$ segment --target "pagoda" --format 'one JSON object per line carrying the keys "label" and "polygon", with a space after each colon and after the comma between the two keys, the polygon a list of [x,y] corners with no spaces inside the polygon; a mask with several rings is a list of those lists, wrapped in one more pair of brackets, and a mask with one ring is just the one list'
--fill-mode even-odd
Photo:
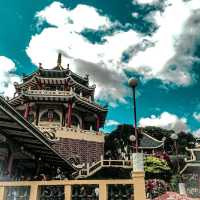
{"label": "pagoda", "polygon": [[84,166],[99,161],[104,154],[104,134],[98,130],[104,126],[105,120],[107,113],[107,108],[95,103],[94,97],[95,89],[95,85],[89,86],[89,76],[82,77],[74,73],[70,70],[68,65],[66,69],[63,67],[61,62],[62,56],[59,52],[58,56],[57,65],[51,69],[44,69],[41,63],[39,64],[39,68],[32,74],[23,77],[23,83],[14,83],[16,91],[13,98],[8,103],[15,108],[24,118],[42,131],[42,132],[52,143],[53,148],[67,160],[69,160],[76,166],[80,165]]}

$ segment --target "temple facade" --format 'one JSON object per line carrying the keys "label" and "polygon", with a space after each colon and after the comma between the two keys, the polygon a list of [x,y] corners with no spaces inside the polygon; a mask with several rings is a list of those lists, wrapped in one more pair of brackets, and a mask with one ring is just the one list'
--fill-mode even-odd
{"label": "temple facade", "polygon": [[96,103],[94,99],[95,85],[89,86],[89,76],[82,77],[72,72],[69,68],[69,65],[65,70],[62,66],[61,59],[61,54],[58,55],[57,65],[51,69],[44,69],[40,63],[38,70],[30,75],[23,77],[23,81],[21,84],[17,83],[14,84],[16,91],[13,98],[8,103],[15,108],[21,115],[33,125],[40,129],[43,134],[51,141],[53,141],[53,146],[58,153],[75,165],[80,165],[85,166],[88,164],[99,161],[104,154],[104,134],[98,130],[104,125],[107,112],[107,108],[103,107]]}

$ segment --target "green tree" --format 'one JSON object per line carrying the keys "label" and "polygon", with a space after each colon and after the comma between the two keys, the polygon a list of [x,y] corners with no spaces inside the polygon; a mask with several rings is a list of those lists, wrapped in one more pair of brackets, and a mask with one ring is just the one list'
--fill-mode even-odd
{"label": "green tree", "polygon": [[170,168],[166,160],[160,159],[156,157],[152,156],[149,156],[144,159],[144,163],[145,175],[146,179],[159,178],[157,179],[169,180],[170,176],[171,178]]}

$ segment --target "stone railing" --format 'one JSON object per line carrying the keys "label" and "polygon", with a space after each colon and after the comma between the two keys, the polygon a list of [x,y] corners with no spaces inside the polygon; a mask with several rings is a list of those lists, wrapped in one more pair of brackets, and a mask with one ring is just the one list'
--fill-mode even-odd
{"label": "stone railing", "polygon": [[0,182],[0,200],[11,200],[15,199],[28,200],[51,199],[57,199],[70,200],[74,199],[103,200],[111,199],[142,200],[146,200],[145,196],[144,177],[144,172],[138,172],[133,174],[133,179],[104,180],[63,180],[41,181],[28,181],[6,182]]}
{"label": "stone railing", "polygon": [[101,168],[105,168],[112,167],[117,168],[132,169],[132,161],[130,160],[104,160],[101,156],[101,160],[91,165],[90,167],[88,164],[86,169],[84,169],[80,170],[78,174],[77,173],[75,178],[81,179],[79,178],[85,178],[91,176],[101,169]]}
{"label": "stone railing", "polygon": [[81,129],[77,127],[73,127],[69,128],[67,127],[63,127],[59,124],[61,123],[51,123],[46,122],[42,123],[38,123],[40,124],[37,126],[42,132],[47,131],[47,132],[49,131],[53,131],[53,130],[57,132],[58,131],[72,132],[75,133],[80,132],[78,133],[97,135],[104,135],[104,133],[100,131],[88,130]]}
{"label": "stone railing", "polygon": [[87,97],[83,97],[83,96],[72,91],[63,91],[57,90],[53,91],[47,90],[26,90],[28,91],[23,91],[24,94],[31,95],[37,95],[52,96],[75,96],[81,100],[92,104],[96,106],[97,107],[102,109],[102,107],[93,101],[91,97],[85,98]]}
{"label": "stone railing", "polygon": [[47,121],[42,122],[40,121],[38,125],[38,127],[42,127],[40,128],[44,127],[48,127],[48,129],[55,128],[61,128],[61,123],[59,122],[47,122],[49,121],[45,122]]}

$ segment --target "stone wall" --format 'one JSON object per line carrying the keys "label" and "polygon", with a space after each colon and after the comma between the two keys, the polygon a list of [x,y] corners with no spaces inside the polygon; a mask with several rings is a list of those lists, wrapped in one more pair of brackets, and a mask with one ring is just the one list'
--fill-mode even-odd
{"label": "stone wall", "polygon": [[67,160],[72,157],[79,156],[81,164],[82,163],[91,163],[99,161],[104,153],[104,143],[102,142],[98,142],[82,140],[72,139],[66,138],[62,138],[54,144],[54,148]]}

